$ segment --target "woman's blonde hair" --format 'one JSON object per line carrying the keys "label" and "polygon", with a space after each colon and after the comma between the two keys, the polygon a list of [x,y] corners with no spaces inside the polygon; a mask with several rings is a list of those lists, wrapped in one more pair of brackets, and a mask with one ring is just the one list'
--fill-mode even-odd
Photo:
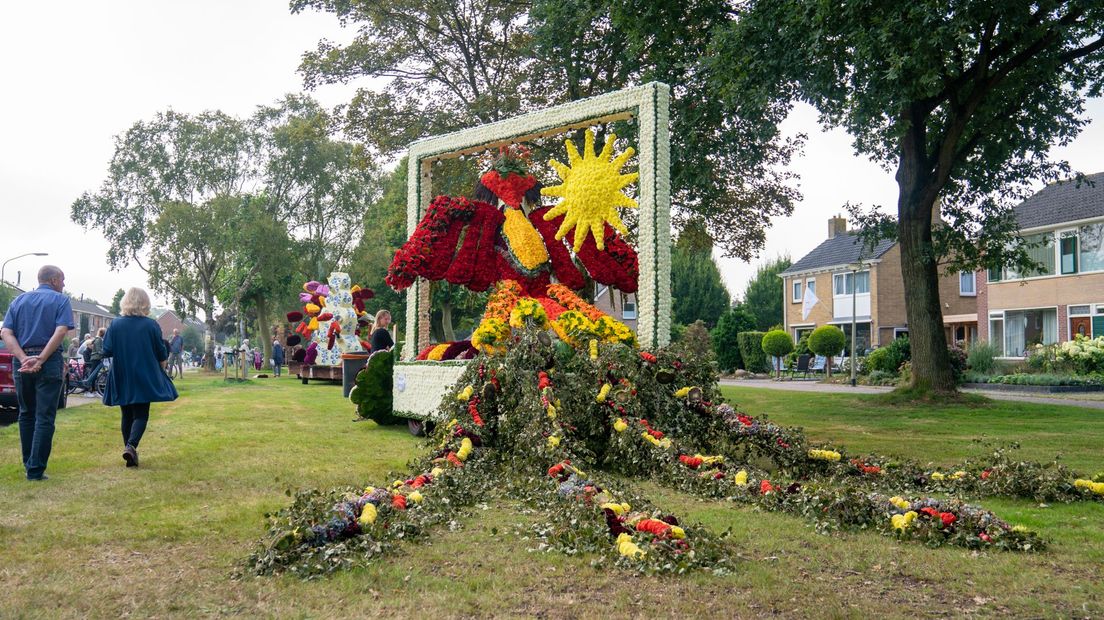
{"label": "woman's blonde hair", "polygon": [[103,337],[108,329],[105,327],[100,327],[97,331],[97,336],[99,337]]}
{"label": "woman's blonde hair", "polygon": [[121,316],[148,316],[151,308],[151,302],[149,297],[145,290],[135,287],[131,287],[125,294],[120,302]]}

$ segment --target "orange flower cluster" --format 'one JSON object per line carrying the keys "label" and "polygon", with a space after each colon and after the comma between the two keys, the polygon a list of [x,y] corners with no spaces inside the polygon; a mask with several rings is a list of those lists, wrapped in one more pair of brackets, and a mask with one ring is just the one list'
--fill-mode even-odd
{"label": "orange flower cluster", "polygon": [[548,286],[547,294],[568,310],[575,310],[581,313],[592,321],[597,321],[605,315],[595,307],[585,301],[577,295],[569,288],[561,284],[553,284]]}
{"label": "orange flower cluster", "polygon": [[505,323],[509,322],[510,315],[523,292],[519,283],[513,280],[502,280],[497,285],[495,290],[489,298],[484,316],[484,320],[491,318],[497,318]]}

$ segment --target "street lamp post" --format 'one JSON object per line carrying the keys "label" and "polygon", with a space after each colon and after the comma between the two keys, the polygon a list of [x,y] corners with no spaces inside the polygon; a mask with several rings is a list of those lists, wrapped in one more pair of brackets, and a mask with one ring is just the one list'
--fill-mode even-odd
{"label": "street lamp post", "polygon": [[857,363],[855,358],[856,354],[857,328],[857,275],[862,269],[865,264],[860,260],[855,263],[850,264],[852,279],[852,300],[851,343],[849,360],[850,370],[850,382],[852,387],[857,386]]}
{"label": "street lamp post", "polygon": [[20,258],[28,256],[47,256],[48,253],[33,252],[19,255],[8,259],[4,261],[2,265],[0,265],[0,284],[6,282],[4,276],[4,272],[6,268],[7,263]]}

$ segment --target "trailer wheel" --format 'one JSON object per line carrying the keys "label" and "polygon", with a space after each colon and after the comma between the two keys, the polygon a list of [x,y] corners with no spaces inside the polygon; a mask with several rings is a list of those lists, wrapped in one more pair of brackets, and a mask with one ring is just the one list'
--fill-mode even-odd
{"label": "trailer wheel", "polygon": [[421,420],[413,419],[408,419],[407,422],[410,434],[417,437],[425,436],[427,432],[427,423]]}

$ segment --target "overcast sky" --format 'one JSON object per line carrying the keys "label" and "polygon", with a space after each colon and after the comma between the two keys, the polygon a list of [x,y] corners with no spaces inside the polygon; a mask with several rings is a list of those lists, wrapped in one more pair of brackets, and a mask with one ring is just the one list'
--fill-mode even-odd
{"label": "overcast sky", "polygon": [[[25,288],[45,260],[63,267],[67,275],[67,289],[76,296],[86,295],[107,303],[118,288],[147,285],[145,274],[135,267],[112,273],[105,262],[107,243],[96,231],[85,231],[69,219],[70,205],[83,191],[94,191],[102,183],[113,148],[112,138],[136,122],[168,108],[191,114],[214,108],[240,117],[302,87],[296,68],[302,52],[315,46],[319,38],[348,39],[332,16],[314,13],[291,15],[284,0],[246,0],[220,1],[112,0],[108,2],[69,1],[8,3],[0,24],[0,56],[4,61],[0,116],[6,122],[0,143],[0,262],[26,252],[50,252],[49,258],[27,257],[8,263],[4,277],[12,282],[20,270]],[[800,106],[786,123],[786,131],[810,135],[803,155],[793,163],[804,198],[791,217],[773,219],[762,256],[751,264],[723,258],[721,271],[731,292],[739,296],[760,261],[783,253],[798,259],[826,238],[827,220],[848,201],[893,206],[897,194],[892,174],[853,154],[850,138],[842,131],[820,132],[813,109]],[[1087,110],[1092,122],[1074,144],[1055,152],[1085,174],[1104,170],[1104,103],[1094,99]],[[327,106],[348,100],[350,87],[327,87],[311,93]]]}

